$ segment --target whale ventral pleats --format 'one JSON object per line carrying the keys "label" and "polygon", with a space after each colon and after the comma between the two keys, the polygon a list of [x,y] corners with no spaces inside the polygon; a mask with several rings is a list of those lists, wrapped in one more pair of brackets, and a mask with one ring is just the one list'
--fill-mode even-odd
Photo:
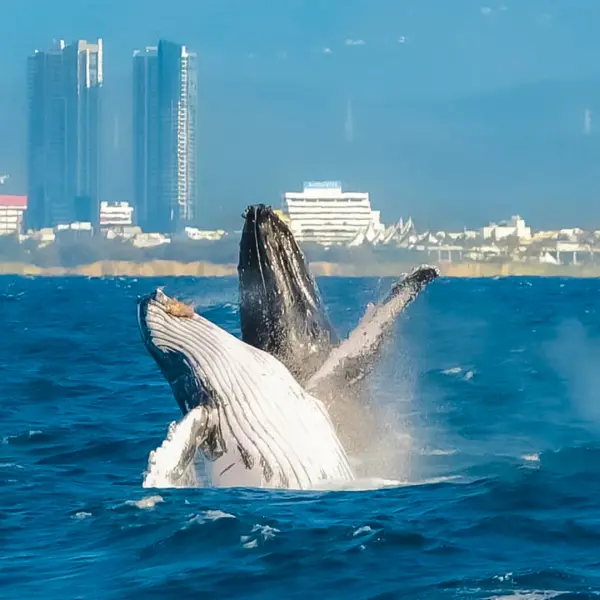
{"label": "whale ventral pleats", "polygon": [[195,315],[195,311],[193,307],[181,301],[175,299],[169,298],[166,302],[164,306],[165,311],[169,314],[175,317],[186,318],[191,318]]}

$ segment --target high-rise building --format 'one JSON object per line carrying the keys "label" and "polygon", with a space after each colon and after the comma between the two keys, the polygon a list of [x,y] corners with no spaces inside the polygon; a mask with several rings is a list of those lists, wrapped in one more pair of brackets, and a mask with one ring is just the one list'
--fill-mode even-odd
{"label": "high-rise building", "polygon": [[145,232],[176,232],[197,221],[197,155],[196,134],[197,112],[197,74],[196,55],[188,51],[185,46],[162,40],[156,46],[134,51],[133,61],[133,130],[135,211],[137,222]]}
{"label": "high-rise building", "polygon": [[67,44],[60,39],[49,51],[36,51],[28,60],[28,210],[26,214],[27,228],[38,229],[79,221],[87,221],[97,224],[99,217],[99,177],[100,97],[103,78],[103,50],[102,39],[92,43],[82,40]]}

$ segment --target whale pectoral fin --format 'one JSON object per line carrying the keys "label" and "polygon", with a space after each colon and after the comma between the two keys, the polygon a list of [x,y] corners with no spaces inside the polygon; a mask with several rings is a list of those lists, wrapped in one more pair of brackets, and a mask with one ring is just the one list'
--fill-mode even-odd
{"label": "whale pectoral fin", "polygon": [[[190,411],[177,423],[171,424],[166,441],[160,449],[161,453],[160,463],[162,472],[169,473],[169,479],[174,482],[184,481],[190,468],[194,462],[198,451],[205,442],[209,420],[209,411],[204,407],[197,407]],[[170,451],[162,451],[165,444],[170,447]]]}
{"label": "whale pectoral fin", "polygon": [[382,300],[380,304],[386,304],[401,294],[406,293],[409,297],[401,310],[421,292],[425,287],[439,276],[439,272],[437,268],[426,265],[418,267],[408,274],[403,274],[397,281],[393,283],[387,296]]}
{"label": "whale pectoral fin", "polygon": [[376,306],[374,303],[370,302],[371,303],[368,303],[363,316],[360,321],[363,322],[370,320],[374,314],[376,310]]}
{"label": "whale pectoral fin", "polygon": [[318,392],[323,389],[335,389],[342,383],[349,385],[362,380],[373,368],[386,335],[397,316],[424,290],[427,285],[439,276],[438,269],[424,264],[394,283],[386,298],[377,305],[368,305],[359,323],[346,339],[334,348],[320,368],[306,384],[306,389]]}

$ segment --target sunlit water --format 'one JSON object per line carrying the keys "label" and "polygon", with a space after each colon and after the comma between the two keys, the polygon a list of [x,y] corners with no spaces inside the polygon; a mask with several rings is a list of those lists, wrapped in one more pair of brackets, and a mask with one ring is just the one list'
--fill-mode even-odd
{"label": "sunlit water", "polygon": [[[380,470],[350,489],[303,492],[198,489],[187,479],[183,488],[166,488],[148,479],[148,466],[159,462],[170,423],[181,418],[168,386],[141,343],[135,317],[135,298],[158,285],[195,303],[201,313],[239,336],[236,279],[35,279],[0,277],[0,305],[2,309],[0,456],[0,597],[13,598],[306,598],[315,593],[328,598],[396,598],[589,597],[600,588],[600,318],[596,310],[600,281],[550,279],[436,280],[399,321],[372,382],[372,399],[389,428],[372,446]],[[356,323],[368,301],[387,291],[388,281],[332,279],[319,281],[333,319],[344,334]]]}

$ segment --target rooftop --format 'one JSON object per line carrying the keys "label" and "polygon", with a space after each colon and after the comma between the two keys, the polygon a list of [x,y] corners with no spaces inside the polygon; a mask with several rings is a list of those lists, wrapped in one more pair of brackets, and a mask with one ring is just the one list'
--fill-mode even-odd
{"label": "rooftop", "polygon": [[0,207],[17,207],[25,209],[27,208],[27,196],[13,195],[0,195]]}

